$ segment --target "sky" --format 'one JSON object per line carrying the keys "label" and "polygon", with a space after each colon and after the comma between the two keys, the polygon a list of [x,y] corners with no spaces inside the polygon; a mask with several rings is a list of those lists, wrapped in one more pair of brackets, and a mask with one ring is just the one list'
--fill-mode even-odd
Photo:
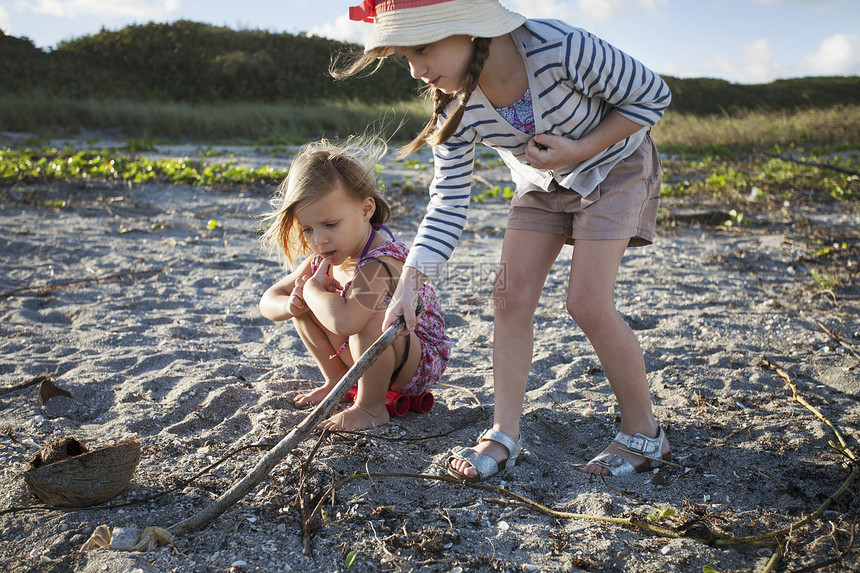
{"label": "sky", "polygon": [[[860,75],[860,0],[500,0],[504,6],[531,18],[557,18],[596,34],[636,58],[659,74],[684,78],[703,77],[722,79],[735,83],[767,83],[776,79],[828,75]],[[360,0],[61,0],[0,0],[0,28],[8,35],[28,38],[38,47],[50,51],[60,42],[134,24],[167,23],[182,19],[239,29],[255,29],[296,34],[304,33],[361,44],[371,30],[371,24],[348,21],[348,6],[360,4]]]}

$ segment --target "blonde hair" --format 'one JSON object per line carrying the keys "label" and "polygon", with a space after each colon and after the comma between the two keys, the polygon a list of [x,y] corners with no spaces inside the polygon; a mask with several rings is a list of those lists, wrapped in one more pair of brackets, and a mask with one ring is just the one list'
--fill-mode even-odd
{"label": "blonde hair", "polygon": [[[460,125],[466,104],[477,86],[480,76],[489,53],[492,38],[475,38],[471,41],[474,47],[473,58],[459,91],[452,94],[446,94],[440,89],[429,86],[425,93],[433,105],[433,114],[427,124],[412,141],[398,149],[396,154],[398,158],[404,157],[426,145],[435,146],[446,142],[454,133]],[[331,64],[329,72],[336,80],[362,75],[371,75],[379,69],[385,59],[393,53],[392,48],[377,48],[367,52],[342,54]],[[446,119],[443,112],[456,98],[460,104]],[[339,68],[338,63],[342,57],[346,64]]]}
{"label": "blonde hair", "polygon": [[373,224],[383,224],[390,218],[390,209],[379,190],[375,176],[375,166],[388,150],[384,142],[373,139],[350,138],[345,144],[337,144],[324,140],[308,144],[300,149],[294,158],[287,176],[277,189],[271,201],[273,212],[263,216],[264,230],[260,238],[261,242],[272,250],[278,249],[284,256],[286,265],[291,265],[300,256],[308,253],[310,249],[297,223],[296,212],[329,193],[338,185],[352,198],[359,202],[369,197],[375,201],[375,210],[369,221]]}

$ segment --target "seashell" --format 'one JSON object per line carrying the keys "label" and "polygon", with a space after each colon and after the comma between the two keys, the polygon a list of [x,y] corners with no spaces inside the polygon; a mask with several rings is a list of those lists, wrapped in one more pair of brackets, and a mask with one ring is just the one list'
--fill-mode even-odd
{"label": "seashell", "polygon": [[52,378],[46,377],[40,384],[37,392],[37,396],[40,403],[44,405],[47,402],[52,398],[58,396],[64,396],[70,398],[74,396],[69,391],[58,386],[54,383]]}
{"label": "seashell", "polygon": [[29,459],[30,467],[23,475],[24,480],[37,497],[49,505],[59,507],[83,507],[100,504],[116,496],[127,487],[140,460],[141,448],[139,441],[130,439],[111,446],[90,450],[74,437],[62,437],[47,444]]}

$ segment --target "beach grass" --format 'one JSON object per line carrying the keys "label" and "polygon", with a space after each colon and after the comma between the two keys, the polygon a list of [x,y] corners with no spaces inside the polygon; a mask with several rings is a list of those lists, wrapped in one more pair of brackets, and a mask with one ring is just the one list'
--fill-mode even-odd
{"label": "beach grass", "polygon": [[[360,102],[303,104],[295,102],[199,104],[128,100],[55,98],[48,94],[22,95],[0,94],[0,123],[6,131],[31,134],[35,139],[93,133],[113,133],[122,138],[167,141],[189,141],[220,143],[234,141],[271,145],[294,145],[322,137],[344,137],[370,131],[395,140],[406,141],[423,126],[429,116],[427,104],[417,99],[396,104],[369,104]],[[785,111],[746,111],[704,116],[676,113],[669,109],[662,120],[652,129],[654,138],[663,153],[736,153],[775,147],[789,148],[794,146],[835,150],[860,148],[860,105],[838,105],[826,108]]]}
{"label": "beach grass", "polygon": [[249,102],[214,104],[96,99],[55,98],[46,94],[24,95],[0,95],[0,123],[6,131],[31,134],[36,139],[92,133],[112,133],[124,138],[166,141],[194,141],[217,142],[241,141],[264,145],[296,145],[321,137],[339,137],[372,131],[390,138],[400,132],[416,132],[426,120],[423,104],[419,101],[396,104],[368,104],[357,102],[340,102],[305,104],[292,102],[272,103]]}
{"label": "beach grass", "polygon": [[860,148],[860,105],[838,105],[829,108],[796,110],[792,112],[782,111],[755,111],[749,110],[732,114],[702,116],[672,113],[671,108],[653,129],[653,137],[663,153],[717,153],[725,155],[734,152],[746,152],[777,147],[783,148],[800,147],[810,148],[818,152]]}

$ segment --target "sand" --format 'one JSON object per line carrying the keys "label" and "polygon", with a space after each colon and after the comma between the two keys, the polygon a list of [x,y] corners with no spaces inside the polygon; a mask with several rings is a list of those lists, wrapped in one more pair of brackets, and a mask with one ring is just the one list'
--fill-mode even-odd
{"label": "sand", "polygon": [[[548,279],[535,319],[534,359],[523,420],[523,462],[480,489],[447,481],[382,473],[436,475],[450,447],[471,444],[492,421],[492,279],[500,249],[507,204],[498,200],[476,205],[447,275],[438,286],[454,348],[449,368],[434,392],[437,404],[429,414],[410,413],[381,428],[357,434],[309,435],[248,495],[206,526],[148,553],[81,548],[99,524],[114,528],[170,527],[207,507],[309,413],[292,407],[292,396],[322,380],[290,324],[273,324],[258,314],[259,296],[284,270],[257,242],[257,216],[267,210],[271,188],[198,188],[157,184],[132,185],[94,181],[0,187],[0,409],[0,570],[62,572],[345,571],[410,571],[701,571],[709,565],[719,572],[763,570],[778,547],[720,539],[769,534],[797,523],[839,493],[812,521],[781,535],[782,571],[858,571],[858,481],[837,492],[858,465],[830,445],[836,428],[856,455],[860,418],[860,287],[852,277],[858,266],[858,214],[844,203],[808,204],[758,216],[752,228],[727,228],[717,224],[725,205],[667,202],[658,240],[651,247],[630,250],[617,277],[617,305],[643,344],[654,403],[680,466],[606,481],[576,471],[607,444],[617,430],[616,404],[595,354],[564,308],[571,249],[566,246]],[[105,507],[67,511],[47,507],[28,489],[21,475],[37,448],[61,436],[74,436],[93,448],[136,437],[143,453],[131,484]],[[423,210],[425,171],[406,172],[403,164],[390,164],[384,177],[413,185],[393,187],[394,219],[389,227],[408,244]],[[822,292],[804,265],[815,260],[818,240],[849,244],[835,264],[845,271],[834,293]],[[39,403],[32,378],[44,374],[71,394]],[[287,161],[246,149],[232,159],[251,163]],[[164,148],[161,155],[194,154],[194,149]],[[488,170],[481,177],[504,182],[504,173]],[[638,522],[662,527],[648,532]]]}

